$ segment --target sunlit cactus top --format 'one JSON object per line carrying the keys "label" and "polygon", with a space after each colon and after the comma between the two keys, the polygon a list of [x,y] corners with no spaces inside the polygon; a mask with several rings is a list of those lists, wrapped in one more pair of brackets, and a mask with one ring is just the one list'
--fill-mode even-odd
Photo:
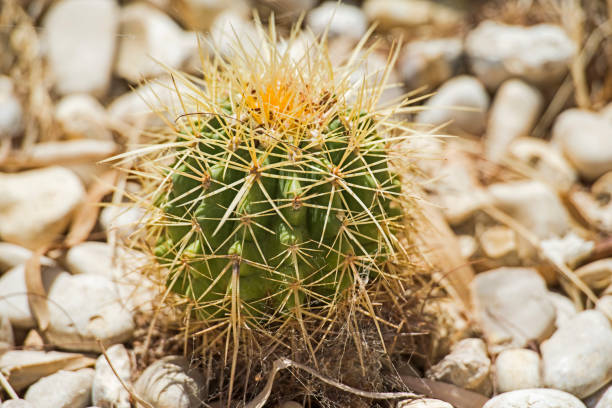
{"label": "sunlit cactus top", "polygon": [[247,40],[235,47],[235,54],[228,58],[203,58],[203,73],[200,79],[173,72],[182,110],[164,132],[156,134],[157,144],[136,151],[142,158],[134,173],[142,179],[145,194],[139,201],[150,203],[147,236],[170,290],[190,300],[198,318],[206,320],[243,316],[259,323],[329,308],[375,279],[384,279],[402,251],[400,241],[406,195],[394,164],[400,154],[398,146],[404,137],[390,118],[397,110],[377,108],[389,67],[369,80],[355,80],[363,51],[358,49],[346,65],[335,69],[322,42],[315,42],[298,57],[296,35],[280,47],[273,31],[255,40],[257,51],[245,51]]}

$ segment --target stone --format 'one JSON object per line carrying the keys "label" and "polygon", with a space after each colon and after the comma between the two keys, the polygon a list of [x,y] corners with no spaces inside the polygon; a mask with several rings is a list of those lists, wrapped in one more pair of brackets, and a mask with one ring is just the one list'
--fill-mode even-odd
{"label": "stone", "polygon": [[543,140],[529,137],[519,137],[512,142],[508,148],[506,158],[513,160],[509,163],[513,166],[517,166],[516,161],[517,160],[536,178],[556,187],[559,191],[568,192],[577,179],[577,173],[562,153]]}
{"label": "stone", "polygon": [[591,226],[601,231],[608,233],[612,233],[612,172],[608,172],[599,178],[592,186],[590,192],[579,189],[575,189],[571,191],[569,197],[570,201],[576,210],[587,222]]}
{"label": "stone", "polygon": [[428,398],[421,398],[423,399],[411,400],[399,401],[396,408],[454,408],[451,404],[441,400]]}
{"label": "stone", "polygon": [[84,408],[88,406],[91,398],[91,390],[94,374],[94,369],[86,368],[76,371],[66,371],[62,370],[39,380],[28,388],[24,399],[38,408]]}
{"label": "stone", "polygon": [[179,4],[173,4],[172,7],[179,9],[179,16],[182,22],[191,30],[205,32],[210,29],[216,17],[223,12],[230,9],[240,12],[247,15],[248,9],[247,1],[241,0],[233,0],[229,2],[225,0],[185,0]]}
{"label": "stone", "polygon": [[575,44],[568,36],[562,27],[550,24],[539,24],[528,27],[508,25],[490,20],[482,22],[467,35],[465,46],[471,68],[478,78],[491,90],[495,90],[506,80],[515,77],[536,85],[545,85],[557,83],[564,77],[576,52]]}
{"label": "stone", "polygon": [[13,138],[19,135],[23,130],[23,110],[20,101],[14,91],[14,85],[12,80],[9,76],[0,75],[0,140]]}
{"label": "stone", "polygon": [[67,226],[70,221],[72,213],[84,198],[84,188],[76,175],[65,168],[55,166],[47,168],[27,171],[11,174],[0,173],[0,229],[0,239],[32,249],[37,248],[54,240]]}
{"label": "stone", "polygon": [[329,37],[333,37],[342,35],[347,36],[356,41],[359,41],[367,31],[368,25],[367,20],[363,12],[359,7],[347,4],[340,3],[333,1],[326,1],[309,12],[305,21],[315,35],[319,36],[327,31]]}
{"label": "stone", "polygon": [[601,396],[598,400],[594,408],[607,408],[612,407],[612,386],[611,386],[607,388],[607,390]]}
{"label": "stone", "polygon": [[148,366],[135,383],[135,391],[146,401],[158,408],[195,408],[200,406],[200,388],[203,383],[203,379],[199,371],[193,369],[189,369],[189,363],[181,356],[167,356]]}
{"label": "stone", "polygon": [[413,89],[423,86],[427,86],[430,90],[435,88],[449,79],[458,72],[460,67],[463,53],[463,43],[460,38],[452,37],[450,38],[442,38],[427,40],[420,40],[409,42],[404,48],[402,55],[398,61],[399,71],[408,89]]}
{"label": "stone", "polygon": [[558,146],[582,177],[588,181],[593,181],[607,172],[612,171],[612,138],[609,137],[612,132],[612,122],[597,114],[589,111],[577,109],[568,109],[558,116],[553,126],[551,142]]}
{"label": "stone", "polygon": [[132,313],[125,308],[115,286],[111,280],[103,276],[91,275],[73,275],[63,274],[56,279],[48,292],[49,326],[46,334],[48,341],[60,348],[78,351],[88,351],[101,352],[99,341],[106,346],[126,341],[131,338],[134,330],[134,323]]}
{"label": "stone", "polygon": [[565,392],[557,390],[541,388],[529,389],[513,391],[501,394],[489,400],[482,408],[586,408],[584,404],[577,398]]}
{"label": "stone", "polygon": [[596,310],[600,311],[603,314],[612,322],[612,295],[605,295],[600,298],[596,305]]}
{"label": "stone", "polygon": [[422,111],[417,115],[416,122],[438,126],[449,122],[448,131],[463,132],[474,135],[480,135],[485,129],[487,111],[489,107],[489,97],[483,85],[474,77],[463,75],[451,79],[443,84],[438,90],[425,104]]}
{"label": "stone", "polygon": [[486,346],[482,339],[470,338],[459,341],[452,349],[451,353],[446,356],[439,362],[428,370],[426,374],[427,378],[439,381],[450,383],[466,389],[480,393],[484,395],[490,395],[492,391],[492,386],[490,374],[491,362],[487,355]]}
{"label": "stone", "polygon": [[136,207],[121,208],[116,206],[110,206],[105,208],[101,211],[99,221],[107,235],[113,231],[115,231],[120,238],[126,238],[140,229],[142,226],[146,215],[144,209]]}
{"label": "stone", "polygon": [[107,114],[105,109],[95,98],[88,94],[71,94],[61,99],[55,107],[54,117],[62,127],[63,131],[68,137],[77,139],[81,138],[107,140],[114,140],[110,130],[107,126]]}
{"label": "stone", "polygon": [[65,262],[68,270],[73,274],[89,274],[93,275],[104,276],[111,279],[117,275],[112,258],[113,254],[113,250],[111,246],[104,242],[90,241],[92,242],[84,242],[69,249],[67,253]]}
{"label": "stone", "polygon": [[489,186],[488,190],[493,198],[495,206],[513,218],[540,239],[562,236],[569,230],[569,217],[556,192],[544,183],[537,181],[516,181],[505,183],[496,183]]}
{"label": "stone", "polygon": [[578,313],[576,307],[573,302],[569,298],[558,293],[549,291],[547,296],[552,303],[556,311],[555,327],[559,328],[561,327]]}
{"label": "stone", "polygon": [[587,264],[577,268],[574,272],[580,279],[592,289],[597,291],[607,288],[612,282],[612,258],[605,258]]}
{"label": "stone", "polygon": [[479,250],[479,245],[477,241],[473,236],[465,234],[457,236],[457,237],[461,251],[461,255],[466,259],[470,258]]}
{"label": "stone", "polygon": [[63,0],[53,4],[43,20],[43,38],[48,48],[48,60],[55,79],[55,88],[59,94],[63,95],[75,93],[89,93],[97,97],[101,97],[105,95],[110,85],[112,66],[114,58],[119,14],[119,8],[115,0],[96,0],[84,2],[79,0]]}
{"label": "stone", "polygon": [[467,318],[465,310],[462,309],[459,303],[449,298],[443,299],[432,299],[425,303],[423,310],[424,314],[431,317],[435,323],[435,330],[432,332],[431,341],[432,350],[436,353],[431,356],[433,360],[438,360],[450,353],[451,347],[461,340],[467,337],[471,334],[471,328]]}
{"label": "stone", "polygon": [[518,79],[509,79],[502,84],[496,94],[490,111],[485,142],[485,155],[489,160],[498,161],[502,159],[510,143],[521,136],[528,136],[537,120],[543,104],[543,99],[539,90]]}
{"label": "stone", "polygon": [[[36,323],[29,306],[25,276],[25,269],[24,265],[20,265],[13,268],[0,277],[0,316],[6,316],[14,327],[24,329],[29,329],[34,327]],[[55,267],[42,267],[42,276],[43,286],[47,292],[54,282],[62,275],[68,274]]]}
{"label": "stone", "polygon": [[495,365],[497,391],[501,393],[522,389],[539,388],[542,386],[542,366],[540,356],[536,352],[526,349],[509,349],[501,352],[496,358]]}
{"label": "stone", "polygon": [[485,255],[491,259],[510,258],[517,259],[517,244],[516,233],[510,228],[500,225],[495,225],[484,230],[479,237],[480,245]]}
{"label": "stone", "polygon": [[588,310],[578,314],[557,330],[552,337],[541,345],[541,349],[544,371],[544,381],[546,386],[568,392],[580,398],[586,397],[594,393],[612,379],[612,331],[609,320],[600,312],[595,310]]}
{"label": "stone", "polygon": [[[51,166],[60,164],[64,166],[95,163],[108,158],[114,155],[118,152],[118,145],[112,140],[78,139],[73,140],[43,142],[35,144],[28,153],[27,161],[32,165],[41,166]],[[101,164],[98,167],[104,168]]]}
{"label": "stone", "polygon": [[158,76],[167,72],[167,68],[179,68],[188,58],[192,54],[197,53],[197,41],[195,33],[184,32],[170,17],[157,9],[145,3],[132,3],[122,7],[120,15],[120,29],[121,35],[115,69],[117,75],[133,83],[137,83],[143,79]]}
{"label": "stone", "polygon": [[555,237],[543,240],[540,243],[541,250],[548,258],[558,263],[567,265],[572,268],[576,266],[582,260],[590,256],[595,246],[594,241],[587,241],[572,231],[560,238]]}
{"label": "stone", "polygon": [[483,330],[491,351],[514,347],[522,347],[532,340],[541,341],[549,337],[554,332],[555,316],[555,308],[547,296],[547,290],[544,280],[535,269],[502,267],[478,274],[472,283],[472,292],[477,318]]}
{"label": "stone", "polygon": [[3,408],[38,408],[31,403],[25,400],[19,399],[11,399],[13,400],[8,400],[3,403],[0,403],[0,407]]}
{"label": "stone", "polygon": [[238,43],[242,47],[247,54],[253,54],[257,52],[259,34],[251,21],[245,17],[244,13],[229,9],[216,16],[210,30],[210,37],[216,51],[223,57],[227,57],[232,56]]}
{"label": "stone", "polygon": [[472,160],[464,153],[456,149],[448,148],[443,155],[445,161],[444,165],[435,173],[435,177],[428,187],[429,192],[433,194],[433,200],[441,207],[445,217],[450,225],[456,226],[465,222],[479,210],[491,202],[490,196],[480,183],[477,177],[477,171]]}
{"label": "stone", "polygon": [[[0,274],[5,271],[14,267],[25,263],[34,254],[31,250],[21,247],[21,246],[5,242],[0,242]],[[45,256],[40,257],[41,266],[55,266],[55,261]]]}
{"label": "stone", "polygon": [[[121,129],[133,127],[141,129],[163,125],[164,121],[158,116],[161,115],[172,122],[178,115],[180,103],[175,87],[171,80],[166,78],[152,81],[138,87],[132,91],[126,93],[116,98],[107,108],[109,119],[114,127]],[[178,92],[188,98],[189,91],[184,85],[177,81]]]}
{"label": "stone", "polygon": [[458,10],[444,4],[425,0],[366,0],[363,5],[363,10],[369,21],[378,23],[380,28],[384,29],[397,28],[411,29],[426,26],[433,26],[440,29],[456,27],[458,22],[463,16]]}
{"label": "stone", "polygon": [[92,390],[92,400],[93,404],[101,408],[131,408],[130,395],[117,378],[116,374],[127,384],[129,383],[131,374],[131,363],[129,354],[125,347],[121,344],[117,344],[110,347],[106,350],[106,354],[111,362],[115,372],[113,372],[104,355],[99,356],[96,362]]}
{"label": "stone", "polygon": [[76,370],[90,366],[96,361],[81,354],[52,351],[46,352],[42,351],[24,350],[10,350],[0,355],[0,369],[16,392],[20,392],[28,386],[42,378],[53,374],[62,369],[69,370]]}

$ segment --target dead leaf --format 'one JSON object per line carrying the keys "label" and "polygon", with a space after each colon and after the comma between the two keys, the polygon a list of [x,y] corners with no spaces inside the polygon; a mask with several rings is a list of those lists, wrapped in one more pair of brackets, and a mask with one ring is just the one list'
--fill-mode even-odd
{"label": "dead leaf", "polygon": [[12,350],[0,355],[0,371],[4,374],[11,385],[17,392],[22,390],[39,379],[54,373],[60,370],[76,370],[91,366],[95,363],[95,359],[87,357],[78,353],[32,351]]}
{"label": "dead leaf", "polygon": [[77,210],[74,216],[69,233],[65,240],[65,245],[71,247],[85,241],[88,237],[95,226],[97,221],[100,209],[99,204],[103,197],[113,191],[115,182],[119,173],[115,170],[109,170],[101,175],[91,186],[83,202]]}
{"label": "dead leaf", "polygon": [[407,387],[414,392],[421,394],[427,397],[438,399],[449,403],[455,408],[481,408],[489,399],[482,395],[459,387],[454,385],[427,379],[405,375],[401,375],[402,380]]}
{"label": "dead leaf", "polygon": [[49,314],[47,304],[47,296],[42,279],[42,272],[40,260],[42,255],[46,252],[46,246],[33,252],[32,256],[28,260],[25,265],[25,280],[28,297],[28,302],[33,315],[37,322],[40,330],[44,332],[48,326],[49,320]]}
{"label": "dead leaf", "polygon": [[420,232],[418,236],[425,260],[435,269],[441,271],[438,275],[441,284],[450,296],[461,303],[467,312],[471,309],[470,285],[475,275],[471,266],[461,254],[458,240],[446,222],[439,210],[432,205],[425,204],[421,206]]}

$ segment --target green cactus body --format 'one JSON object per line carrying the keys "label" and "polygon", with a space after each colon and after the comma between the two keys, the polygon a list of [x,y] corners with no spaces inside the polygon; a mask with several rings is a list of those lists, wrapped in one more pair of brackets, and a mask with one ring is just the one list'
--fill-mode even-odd
{"label": "green cactus body", "polygon": [[257,118],[234,124],[224,118],[234,113],[226,105],[221,114],[190,122],[180,136],[185,145],[177,150],[175,162],[169,169],[171,186],[155,203],[165,218],[154,252],[159,262],[169,270],[168,283],[172,290],[195,301],[197,311],[203,318],[222,317],[229,313],[232,292],[236,287],[242,313],[248,316],[265,316],[282,314],[307,305],[330,302],[339,297],[361,276],[375,276],[394,249],[389,240],[393,223],[400,217],[398,176],[390,170],[384,142],[374,128],[375,121],[370,116],[349,111],[342,116],[339,112],[328,123],[317,139],[311,135],[321,129],[298,128],[278,137],[267,137]]}

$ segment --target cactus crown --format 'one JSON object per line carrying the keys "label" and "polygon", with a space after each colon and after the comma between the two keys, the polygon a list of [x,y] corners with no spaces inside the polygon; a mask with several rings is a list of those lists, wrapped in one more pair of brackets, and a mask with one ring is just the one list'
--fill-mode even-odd
{"label": "cactus crown", "polygon": [[[137,202],[149,209],[144,234],[163,276],[167,290],[188,301],[192,319],[210,328],[224,327],[225,333],[233,333],[236,348],[239,327],[259,328],[284,327],[291,321],[296,322],[308,340],[307,320],[322,326],[332,321],[336,306],[348,300],[378,325],[369,289],[373,282],[404,297],[408,261],[405,229],[409,195],[398,171],[407,172],[398,162],[405,157],[402,143],[410,131],[390,118],[406,108],[378,109],[378,103],[397,51],[393,52],[384,71],[364,80],[355,81],[359,73],[365,39],[360,43],[345,66],[333,68],[323,40],[313,42],[300,57],[294,53],[300,42],[295,31],[283,46],[279,47],[272,21],[268,34],[260,27],[257,51],[249,52],[245,44],[238,43],[231,58],[202,58],[203,70],[202,79],[172,71],[181,111],[163,132],[154,132],[155,143],[128,153],[123,157],[140,157],[132,173],[144,185]],[[307,345],[312,354],[316,346]]]}

